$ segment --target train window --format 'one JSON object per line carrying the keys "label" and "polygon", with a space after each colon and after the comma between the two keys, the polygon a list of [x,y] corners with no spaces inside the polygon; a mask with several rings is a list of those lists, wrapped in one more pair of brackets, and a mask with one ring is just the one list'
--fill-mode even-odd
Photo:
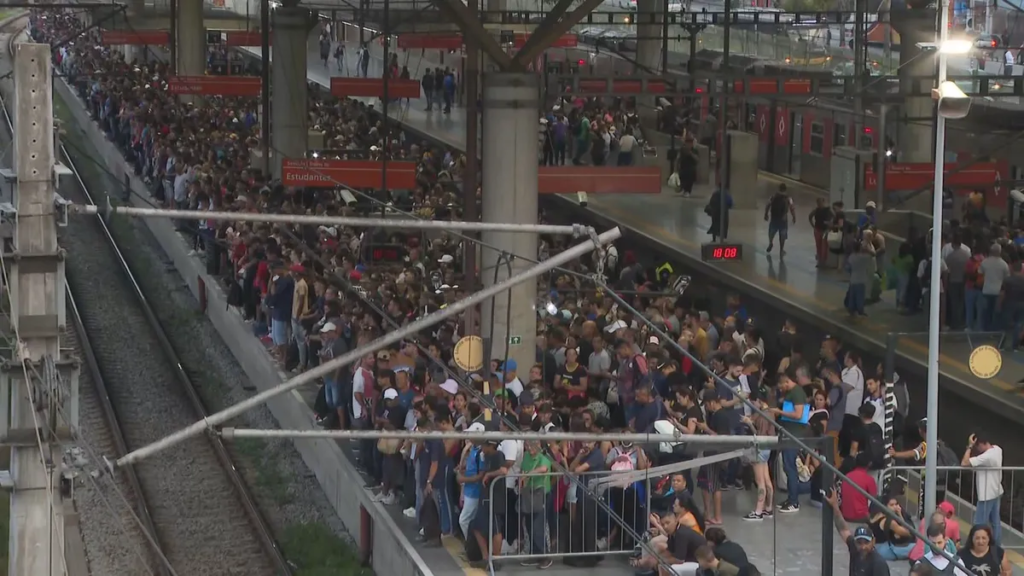
{"label": "train window", "polygon": [[846,146],[847,138],[846,131],[847,133],[847,127],[840,123],[834,123],[833,133],[834,139],[833,147]]}
{"label": "train window", "polygon": [[825,132],[824,125],[819,122],[812,122],[810,128],[809,150],[812,155],[823,155],[824,151],[824,144]]}

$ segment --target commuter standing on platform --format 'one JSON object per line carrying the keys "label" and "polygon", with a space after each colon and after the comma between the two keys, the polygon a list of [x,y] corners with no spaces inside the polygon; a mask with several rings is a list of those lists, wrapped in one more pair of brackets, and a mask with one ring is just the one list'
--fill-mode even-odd
{"label": "commuter standing on platform", "polygon": [[771,252],[774,246],[775,236],[779,237],[780,257],[785,255],[785,243],[788,237],[788,215],[795,226],[796,220],[795,208],[792,200],[788,195],[785,183],[779,185],[777,192],[770,199],[765,209],[764,220],[769,223],[769,244],[766,252]]}
{"label": "commuter standing on platform", "polygon": [[319,40],[320,57],[325,67],[327,67],[331,51],[331,40],[326,30],[321,33]]}
{"label": "commuter standing on platform", "polygon": [[345,64],[345,48],[343,42],[338,42],[334,53],[334,57],[336,61],[337,70],[340,72],[344,72]]}
{"label": "commuter standing on platform", "polygon": [[815,242],[816,266],[821,267],[827,263],[829,252],[828,250],[827,235],[830,228],[833,215],[824,198],[819,197],[816,201],[816,207],[808,216],[808,221],[812,228]]}
{"label": "commuter standing on platform", "polygon": [[969,438],[967,448],[961,460],[961,465],[976,469],[975,489],[977,496],[977,502],[974,517],[974,525],[988,524],[992,527],[994,544],[1001,544],[1001,527],[1000,502],[1004,491],[1002,479],[1003,451],[999,446],[993,444],[984,434],[978,435],[972,434]]}
{"label": "commuter standing on platform", "polygon": [[426,112],[430,112],[432,111],[435,98],[435,88],[434,90],[435,75],[432,69],[428,69],[421,81],[422,87],[426,101]]}
{"label": "commuter standing on platform", "polygon": [[[724,240],[728,236],[729,220],[729,214],[733,204],[731,195],[725,190],[719,189],[714,192],[704,210],[707,215],[711,217],[711,225],[708,232],[712,237],[712,241]],[[725,196],[724,203],[722,197],[723,193]]]}
{"label": "commuter standing on platform", "polygon": [[366,44],[363,44],[360,49],[358,54],[359,58],[359,65],[361,73],[364,78],[368,77],[368,70],[370,58],[368,47]]}

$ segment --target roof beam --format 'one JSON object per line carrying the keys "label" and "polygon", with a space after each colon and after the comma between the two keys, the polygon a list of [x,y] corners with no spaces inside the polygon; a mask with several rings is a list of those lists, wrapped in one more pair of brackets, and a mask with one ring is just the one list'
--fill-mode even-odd
{"label": "roof beam", "polygon": [[542,54],[553,41],[569,31],[572,27],[576,25],[585,17],[602,4],[603,0],[584,0],[583,3],[556,23],[552,23],[551,27],[541,34],[541,30],[537,30],[527,41],[526,45],[518,52],[513,60],[519,65],[525,67],[527,63],[533,62],[536,58]]}
{"label": "roof beam", "polygon": [[473,38],[484,52],[489,56],[501,70],[510,71],[517,71],[525,68],[513,60],[501,47],[498,43],[484,28],[475,16],[471,14],[468,7],[460,0],[432,0],[438,9],[448,17],[467,35]]}
{"label": "roof beam", "polygon": [[528,50],[532,51],[534,46],[538,44],[549,45],[557,36],[550,36],[549,32],[558,22],[559,18],[565,15],[574,0],[559,0],[553,8],[544,18],[540,25],[536,27],[532,34],[528,37],[526,42],[523,47],[519,50],[520,53]]}

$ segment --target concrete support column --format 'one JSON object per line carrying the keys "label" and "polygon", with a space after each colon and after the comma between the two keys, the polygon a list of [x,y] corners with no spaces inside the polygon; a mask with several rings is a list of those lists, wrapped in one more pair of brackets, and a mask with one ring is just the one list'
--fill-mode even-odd
{"label": "concrete support column", "polygon": [[303,158],[307,150],[308,129],[307,92],[307,39],[311,30],[309,9],[279,6],[272,14],[272,27],[273,57],[271,73],[272,102],[271,107],[271,169],[273,175],[280,176],[281,158]]}
{"label": "concrete support column", "polygon": [[[538,215],[538,108],[540,104],[540,76],[532,73],[488,73],[483,75],[482,108],[483,131],[482,162],[482,218],[483,222],[536,223]],[[491,338],[490,358],[503,358],[510,338],[515,342],[508,346],[508,356],[517,362],[520,376],[526,374],[535,361],[536,327],[536,313],[533,307],[537,294],[536,282],[527,282],[511,289],[511,299],[506,292],[485,303],[482,309],[482,338]],[[483,232],[482,240],[507,252],[535,259],[538,251],[538,239],[536,235]],[[495,284],[495,269],[498,283],[510,276],[505,262],[498,263],[499,254],[489,248],[481,248],[481,273],[483,284],[489,286]],[[513,259],[511,268],[514,275],[531,266],[525,260]]]}
{"label": "concrete support column", "polygon": [[[131,0],[128,2],[127,15],[129,22],[142,18],[144,9],[144,0]],[[130,63],[134,60],[143,58],[143,47],[128,45],[124,45],[123,47],[125,61]],[[91,10],[81,10],[79,12],[83,27],[87,27],[92,23],[86,20],[91,20]]]}
{"label": "concrete support column", "polygon": [[[935,11],[930,9],[918,9],[893,13],[893,26],[901,35],[900,67],[899,71],[901,91],[907,92],[912,89],[917,93],[928,94],[934,82],[929,79],[935,77],[935,58],[927,54],[922,55],[917,43],[935,41],[934,23]],[[915,98],[906,98],[900,112],[901,119],[911,119],[899,123],[897,139],[898,162],[933,162],[933,148],[934,140],[932,122],[922,121],[923,118],[930,118],[933,114],[934,103],[929,96]],[[919,194],[899,207],[931,214],[932,203],[930,194]],[[910,77],[927,78],[916,80]]]}
{"label": "concrete support column", "polygon": [[[663,31],[661,24],[665,0],[637,0],[637,43],[636,62],[641,65],[634,71],[638,74],[648,74],[661,72],[662,54],[662,44],[661,40]],[[644,126],[651,128],[656,120],[657,115],[656,111],[657,103],[655,98],[638,99],[638,113]]]}
{"label": "concrete support column", "polygon": [[181,76],[203,76],[206,71],[206,35],[203,20],[203,0],[178,0],[178,13],[176,46],[177,56],[177,74]]}
{"label": "concrete support column", "polygon": [[[636,27],[638,39],[636,57],[638,63],[651,70],[638,69],[636,73],[651,73],[650,71],[659,71],[661,66],[662,42],[661,43],[662,31],[661,23],[665,0],[637,0],[637,23]],[[654,23],[651,23],[651,14],[655,15]]]}

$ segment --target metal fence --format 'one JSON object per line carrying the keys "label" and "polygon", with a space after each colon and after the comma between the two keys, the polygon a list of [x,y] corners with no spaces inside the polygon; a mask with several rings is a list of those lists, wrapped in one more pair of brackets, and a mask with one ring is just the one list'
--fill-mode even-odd
{"label": "metal fence", "polygon": [[557,472],[511,474],[491,482],[488,488],[491,507],[480,507],[477,514],[491,512],[487,524],[490,543],[499,535],[509,542],[513,541],[512,536],[519,536],[517,549],[501,554],[501,560],[538,561],[555,558],[592,557],[634,554],[637,543],[595,500],[600,499],[636,533],[642,535],[648,530],[655,476],[634,479],[643,472],[599,471],[571,475],[580,483],[574,482],[567,473]]}
{"label": "metal fence", "polygon": [[[936,502],[947,502],[953,506],[953,515],[970,525],[985,524],[996,525],[994,518],[999,518],[1001,536],[1000,543],[1003,548],[1024,550],[1024,474],[1016,476],[1024,471],[1024,467],[1013,467],[1009,466],[981,468],[954,466],[938,466],[937,471],[938,492]],[[920,510],[924,485],[924,466],[893,466],[883,473],[890,478],[892,495],[900,494],[923,515],[924,511]],[[1000,474],[1002,494],[994,505],[991,501],[978,507],[978,474],[993,473]]]}

